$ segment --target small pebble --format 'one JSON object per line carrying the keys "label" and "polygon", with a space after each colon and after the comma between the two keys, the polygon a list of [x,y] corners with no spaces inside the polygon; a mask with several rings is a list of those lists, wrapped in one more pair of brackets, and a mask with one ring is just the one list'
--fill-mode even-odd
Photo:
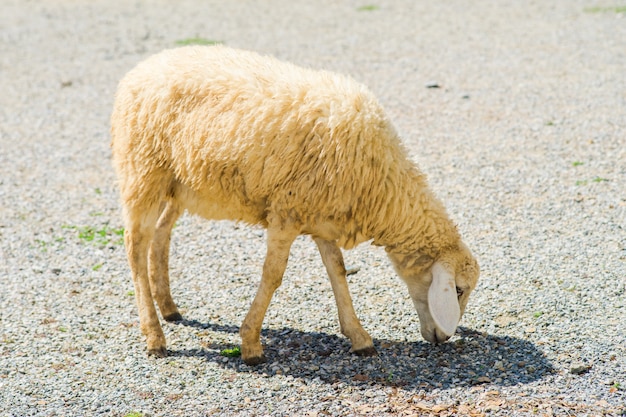
{"label": "small pebble", "polygon": [[577,375],[580,375],[586,373],[590,371],[592,367],[592,365],[581,363],[576,363],[578,364],[573,364],[570,368],[570,373]]}
{"label": "small pebble", "polygon": [[359,272],[360,271],[360,267],[359,266],[351,265],[350,266],[346,265],[345,270],[346,268],[346,275],[353,275]]}

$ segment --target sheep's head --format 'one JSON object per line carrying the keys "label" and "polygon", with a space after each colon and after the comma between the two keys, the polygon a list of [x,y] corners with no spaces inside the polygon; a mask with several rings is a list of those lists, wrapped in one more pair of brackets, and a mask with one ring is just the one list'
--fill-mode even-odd
{"label": "sheep's head", "polygon": [[431,343],[443,343],[453,335],[466,307],[470,294],[477,284],[479,273],[479,266],[469,249],[460,241],[459,245],[443,253],[435,259],[428,256],[419,254],[404,254],[394,253],[393,249],[387,252],[398,274],[407,285],[412,299],[419,316],[422,336]]}

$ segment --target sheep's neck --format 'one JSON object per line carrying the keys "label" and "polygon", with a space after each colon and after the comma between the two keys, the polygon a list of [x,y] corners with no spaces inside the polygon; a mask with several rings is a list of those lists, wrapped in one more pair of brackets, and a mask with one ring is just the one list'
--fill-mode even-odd
{"label": "sheep's neck", "polygon": [[397,183],[389,185],[386,190],[392,197],[388,199],[388,204],[376,213],[378,220],[371,223],[379,226],[372,228],[372,234],[374,238],[374,244],[384,246],[390,251],[401,253],[419,253],[435,258],[446,248],[454,246],[459,241],[459,235],[455,225],[449,218],[442,203],[433,194],[428,187],[425,176],[416,169],[411,169],[403,175],[395,176]]}

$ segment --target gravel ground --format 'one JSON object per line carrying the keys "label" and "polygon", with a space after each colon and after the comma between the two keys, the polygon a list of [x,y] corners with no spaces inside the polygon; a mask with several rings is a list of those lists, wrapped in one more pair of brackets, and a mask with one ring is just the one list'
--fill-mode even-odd
{"label": "gravel ground", "polygon": [[[387,415],[626,415],[626,309],[626,19],[624,9],[604,0],[556,0],[548,2],[330,1],[123,1],[2,0],[0,27],[0,416],[22,416]],[[239,344],[238,329],[258,283],[264,252],[263,230],[183,216],[174,231],[171,268],[174,297],[187,320],[164,326],[171,354],[167,359],[148,358],[140,331],[131,281],[120,239],[121,220],[109,149],[108,120],[117,81],[143,57],[196,37],[272,54],[299,64],[348,73],[369,86],[379,96],[412,152],[480,260],[483,274],[459,330],[449,343],[434,347],[423,341],[409,297],[381,249],[365,245],[346,253],[346,262],[361,269],[349,278],[357,312],[375,340],[380,356],[362,359],[349,353],[349,342],[340,335],[330,286],[313,243],[307,238],[297,239],[283,286],[277,291],[263,326],[269,363],[254,368],[219,353]]]}

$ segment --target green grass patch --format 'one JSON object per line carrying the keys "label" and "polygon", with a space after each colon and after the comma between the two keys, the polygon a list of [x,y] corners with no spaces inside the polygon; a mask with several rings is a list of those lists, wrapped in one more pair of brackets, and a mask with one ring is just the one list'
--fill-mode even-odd
{"label": "green grass patch", "polygon": [[131,412],[126,414],[122,417],[143,417],[143,414],[141,412],[133,411]]}
{"label": "green grass patch", "polygon": [[61,247],[65,243],[66,239],[64,236],[54,236],[51,240],[35,239],[34,242],[35,244],[31,247],[38,247],[42,252],[46,252],[50,249],[57,249]]}
{"label": "green grass patch", "polygon": [[120,245],[124,244],[124,227],[115,228],[105,224],[105,225],[99,227],[89,226],[76,226],[66,225],[62,227],[65,229],[71,229],[77,231],[77,236],[82,242],[100,245],[110,245],[108,244]]}
{"label": "green grass patch", "polygon": [[93,271],[97,271],[101,269],[103,265],[102,263],[97,263],[99,264],[94,265],[92,268]]}
{"label": "green grass patch", "polygon": [[220,351],[220,355],[222,356],[229,357],[237,357],[241,356],[241,351],[239,346],[236,346],[230,349],[224,349]]}
{"label": "green grass patch", "polygon": [[193,37],[191,38],[187,38],[179,40],[176,41],[176,44],[181,46],[194,45],[219,45],[224,43],[223,41],[215,40],[208,39],[199,37]]}
{"label": "green grass patch", "polygon": [[536,312],[533,315],[534,318],[538,318],[542,316],[544,313],[540,311]]}
{"label": "green grass patch", "polygon": [[626,6],[612,6],[610,7],[592,7],[586,8],[583,10],[587,13],[615,13],[617,14],[626,13]]}
{"label": "green grass patch", "polygon": [[46,241],[41,239],[35,239],[35,243],[39,246],[40,250],[46,253],[50,244]]}
{"label": "green grass patch", "polygon": [[365,5],[358,8],[356,9],[359,11],[372,11],[379,10],[380,8],[379,6],[375,5]]}
{"label": "green grass patch", "polygon": [[584,165],[584,162],[578,161],[574,161],[573,163],[572,161],[572,166],[574,166],[575,167]]}
{"label": "green grass patch", "polygon": [[605,178],[597,176],[590,180],[579,180],[574,183],[578,186],[583,186],[589,184],[589,182],[600,183],[604,182],[608,182],[611,180],[606,178]]}

